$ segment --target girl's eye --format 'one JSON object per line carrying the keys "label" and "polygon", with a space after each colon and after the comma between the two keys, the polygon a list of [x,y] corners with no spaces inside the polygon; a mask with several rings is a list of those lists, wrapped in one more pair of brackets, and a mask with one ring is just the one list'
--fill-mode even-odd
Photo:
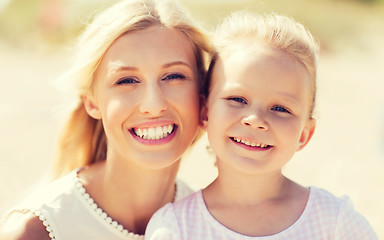
{"label": "girl's eye", "polygon": [[116,85],[131,84],[138,83],[139,81],[135,79],[130,77],[125,77],[127,78],[123,78],[119,80],[115,83]]}
{"label": "girl's eye", "polygon": [[247,102],[244,98],[238,97],[230,97],[226,99],[229,100],[229,101],[238,103],[247,104]]}
{"label": "girl's eye", "polygon": [[290,113],[290,111],[284,107],[282,106],[275,106],[270,110],[284,113]]}
{"label": "girl's eye", "polygon": [[166,76],[161,79],[163,80],[181,80],[186,79],[186,76],[182,74],[176,73],[171,73],[173,74],[166,75]]}

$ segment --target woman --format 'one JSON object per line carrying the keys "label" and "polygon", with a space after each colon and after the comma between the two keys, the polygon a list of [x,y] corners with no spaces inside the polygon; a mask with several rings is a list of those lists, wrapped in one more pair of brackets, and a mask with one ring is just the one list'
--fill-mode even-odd
{"label": "woman", "polygon": [[203,78],[205,70],[204,56],[209,50],[209,46],[201,32],[191,24],[185,13],[178,6],[171,2],[144,0],[124,0],[101,13],[85,31],[79,40],[74,67],[68,76],[75,82],[79,98],[78,104],[72,113],[60,139],[59,158],[56,168],[58,179],[26,200],[7,215],[0,231],[0,235],[7,239],[137,239],[143,238],[147,223],[154,212],[167,203],[181,198],[191,191],[180,182],[175,182],[181,156],[197,137],[199,126],[200,90],[204,85]]}

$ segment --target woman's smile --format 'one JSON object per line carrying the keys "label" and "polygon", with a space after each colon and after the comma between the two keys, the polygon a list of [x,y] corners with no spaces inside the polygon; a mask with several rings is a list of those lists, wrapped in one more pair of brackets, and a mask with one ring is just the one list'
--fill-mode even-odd
{"label": "woman's smile", "polygon": [[177,130],[178,129],[176,124],[167,124],[169,125],[165,125],[154,127],[149,127],[133,128],[129,130],[134,139],[141,143],[146,144],[160,144],[165,144],[169,142],[173,139],[176,134]]}

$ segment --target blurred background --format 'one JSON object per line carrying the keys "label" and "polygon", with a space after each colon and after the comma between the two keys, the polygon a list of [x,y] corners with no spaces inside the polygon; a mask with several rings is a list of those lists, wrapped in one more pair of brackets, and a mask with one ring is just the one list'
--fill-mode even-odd
{"label": "blurred background", "polygon": [[[366,217],[382,240],[384,237],[384,84],[384,0],[259,0],[255,1],[237,0],[183,0],[182,2],[197,22],[210,31],[229,13],[236,10],[245,9],[257,12],[275,12],[292,17],[306,25],[322,45],[319,65],[318,94],[315,116],[318,122],[314,137],[307,147],[296,155],[286,167],[285,172],[287,176],[304,185],[313,185],[324,188],[338,196],[349,195],[356,209]],[[60,91],[55,83],[58,77],[68,68],[71,54],[71,47],[75,39],[94,14],[111,5],[115,0],[0,0],[0,214],[14,204],[21,200],[39,184],[45,181],[54,157],[57,134],[62,123],[63,110],[71,98],[70,94]],[[207,140],[206,136],[184,157],[179,176],[196,189],[206,186],[217,174],[214,164],[214,156],[207,151]]]}

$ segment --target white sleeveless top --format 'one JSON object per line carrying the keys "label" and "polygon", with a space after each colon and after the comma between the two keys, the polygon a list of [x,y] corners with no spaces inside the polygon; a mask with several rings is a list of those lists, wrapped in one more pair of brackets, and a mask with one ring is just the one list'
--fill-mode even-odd
{"label": "white sleeveless top", "polygon": [[[118,240],[141,239],[145,236],[132,233],[127,230],[121,225],[110,217],[100,208],[97,205],[84,188],[77,175],[78,169],[58,179],[49,184],[42,189],[31,196],[13,209],[13,211],[27,212],[31,212],[38,216],[46,228],[51,239],[56,240],[70,240],[77,239],[88,240],[114,239]],[[176,193],[175,200],[179,200],[193,192],[187,185],[179,180],[176,180]]]}

